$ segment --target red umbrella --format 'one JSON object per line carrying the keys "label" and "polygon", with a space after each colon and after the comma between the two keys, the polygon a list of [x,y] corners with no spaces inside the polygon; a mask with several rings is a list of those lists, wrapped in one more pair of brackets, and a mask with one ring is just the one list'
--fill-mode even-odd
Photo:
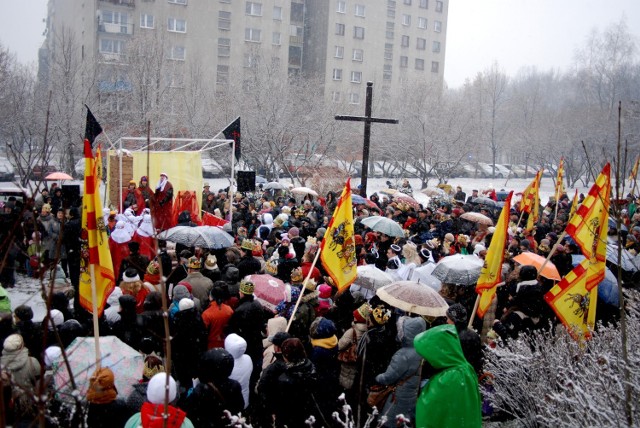
{"label": "red umbrella", "polygon": [[279,279],[267,274],[263,274],[259,275],[250,275],[244,278],[254,283],[254,295],[263,305],[272,311],[275,311],[275,307],[285,298],[285,283]]}
{"label": "red umbrella", "polygon": [[409,196],[405,194],[400,193],[396,193],[393,197],[394,202],[402,202],[407,204],[415,209],[419,209],[420,205],[416,200]]}

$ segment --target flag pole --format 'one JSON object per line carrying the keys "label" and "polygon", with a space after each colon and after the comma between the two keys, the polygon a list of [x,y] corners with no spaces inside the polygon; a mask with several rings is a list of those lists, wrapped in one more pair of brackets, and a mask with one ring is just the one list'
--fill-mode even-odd
{"label": "flag pole", "polygon": [[101,356],[99,340],[98,312],[97,307],[97,295],[96,290],[95,269],[95,265],[91,262],[89,266],[90,271],[91,283],[93,322],[93,328],[95,348],[96,364],[96,371],[100,370],[101,364]]}
{"label": "flag pole", "polygon": [[482,295],[478,294],[477,295],[472,312],[472,313],[469,320],[468,327],[470,330],[474,321],[476,313],[478,309],[481,296]]}
{"label": "flag pole", "polygon": [[235,148],[236,142],[234,138],[232,143],[231,158],[231,179],[229,189],[229,195],[228,199],[229,205],[229,221],[232,225],[232,220],[233,214],[232,210],[233,206],[233,200],[235,192],[234,178],[235,160]]}
{"label": "flag pole", "polygon": [[301,302],[304,292],[305,287],[312,274],[319,257],[321,250],[322,249],[318,248],[312,264],[305,279],[302,284],[302,289],[300,293],[295,306],[292,312],[286,328],[284,332],[288,332],[294,319],[296,313]]}
{"label": "flag pole", "polygon": [[550,259],[555,253],[557,248],[565,237],[566,237],[567,234],[565,230],[560,236],[557,240],[546,259],[538,270],[538,273],[542,272],[542,271],[547,264],[550,260]]}
{"label": "flag pole", "polygon": [[120,215],[123,211],[122,190],[122,175],[123,177],[122,169],[122,161],[123,151],[122,138],[120,138],[119,141],[119,180],[118,189],[119,207],[119,211]]}

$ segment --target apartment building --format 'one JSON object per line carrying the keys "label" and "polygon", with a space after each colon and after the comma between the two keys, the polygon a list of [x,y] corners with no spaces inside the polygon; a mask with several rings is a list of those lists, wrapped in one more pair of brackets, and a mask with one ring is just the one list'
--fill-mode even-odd
{"label": "apartment building", "polygon": [[[150,63],[163,70],[160,77],[171,90],[179,90],[187,84],[194,64],[217,86],[225,86],[231,76],[236,77],[258,60],[268,60],[285,77],[292,74],[320,76],[324,81],[325,98],[334,102],[363,103],[366,81],[371,80],[388,95],[403,82],[434,82],[441,85],[443,80],[448,0],[133,0],[49,0],[46,39],[40,53],[40,76],[46,78],[54,59],[61,54],[61,40],[73,39],[81,61],[96,65],[96,87],[105,100],[112,93],[127,92],[134,84],[132,74],[126,71],[136,64]],[[144,81],[154,80],[152,68],[132,73]],[[147,44],[144,56],[135,57],[134,52],[140,55],[142,42]]]}

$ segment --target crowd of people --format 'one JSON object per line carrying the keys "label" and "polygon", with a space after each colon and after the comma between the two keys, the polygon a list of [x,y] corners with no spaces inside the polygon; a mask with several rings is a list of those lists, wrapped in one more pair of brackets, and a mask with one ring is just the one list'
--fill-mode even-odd
{"label": "crowd of people", "polygon": [[[489,313],[467,328],[476,295],[474,287],[443,283],[440,292],[449,305],[446,317],[417,316],[399,311],[356,282],[340,293],[320,263],[313,265],[339,197],[334,191],[319,199],[307,194],[302,201],[286,194],[260,191],[228,195],[225,188],[213,193],[205,182],[200,210],[189,211],[175,198],[168,178],[164,173],[155,192],[149,192],[146,176],[124,191],[123,212],[105,211],[105,221],[117,284],[99,321],[100,335],[114,335],[144,355],[144,370],[129,397],[120,396],[113,383],[118,374],[105,367],[94,373],[85,398],[89,427],[163,426],[167,358],[171,359],[169,427],[224,427],[225,411],[245,415],[254,426],[302,427],[311,415],[322,426],[335,426],[332,416],[342,392],[360,422],[371,412],[367,393],[383,386],[393,386],[393,392],[379,406],[387,427],[395,427],[397,420],[409,420],[407,427],[478,426],[491,411],[483,384],[483,354],[489,346],[514,339],[529,331],[547,328],[557,320],[542,298],[554,283],[539,276],[535,267],[515,264],[512,257],[527,251],[547,256],[567,224],[571,201],[565,195],[542,206],[540,219],[533,230],[524,229],[525,217],[512,207],[508,249],[503,271],[505,286],[500,287]],[[461,219],[464,212],[479,212],[497,221],[499,206],[476,204],[458,187],[451,197],[433,198],[428,206],[414,206],[391,196],[372,194],[365,203],[353,205],[357,265],[373,265],[398,280],[414,280],[416,269],[457,253],[485,257],[495,230],[490,226]],[[55,292],[44,323],[33,322],[33,309],[23,304],[9,311],[0,306],[5,420],[24,427],[38,418],[38,406],[28,400],[44,375],[51,400],[45,419],[49,425],[80,426],[79,413],[65,411],[64,398],[53,389],[50,373],[64,349],[78,337],[92,335],[92,319],[69,293]],[[14,286],[15,272],[47,279],[54,275],[68,276],[77,291],[82,234],[78,207],[66,209],[45,191],[34,201],[5,203],[2,216],[3,268],[0,280],[5,289]],[[230,221],[222,227],[234,237],[235,245],[221,250],[175,245],[154,238],[157,232],[175,225],[196,226],[205,212]],[[255,286],[246,276],[267,273],[287,283],[287,291],[273,311],[254,296]],[[398,222],[406,236],[392,237],[366,228],[361,220],[377,214]],[[630,231],[623,240],[633,251],[640,243],[640,215],[632,198],[624,214]],[[576,246],[566,238],[557,247],[552,260],[562,276],[570,271]],[[168,356],[163,317],[169,317],[171,350]],[[599,317],[614,317],[615,310],[602,309]],[[169,303],[165,313],[162,302],[164,296]],[[405,196],[413,192],[403,184]],[[495,189],[485,193],[495,199]]]}

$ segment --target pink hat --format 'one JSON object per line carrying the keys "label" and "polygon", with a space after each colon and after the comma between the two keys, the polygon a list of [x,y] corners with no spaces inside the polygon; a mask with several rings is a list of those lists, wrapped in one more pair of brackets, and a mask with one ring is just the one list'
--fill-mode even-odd
{"label": "pink hat", "polygon": [[319,297],[325,299],[331,298],[332,289],[329,285],[325,284],[321,284],[318,288],[319,292]]}

